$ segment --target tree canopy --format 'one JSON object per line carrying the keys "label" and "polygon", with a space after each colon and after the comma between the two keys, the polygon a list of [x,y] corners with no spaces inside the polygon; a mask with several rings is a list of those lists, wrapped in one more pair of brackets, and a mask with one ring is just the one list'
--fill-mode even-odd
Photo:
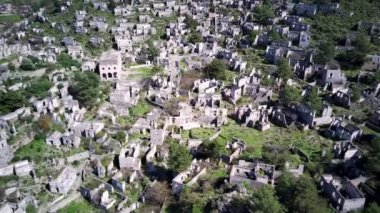
{"label": "tree canopy", "polygon": [[277,73],[278,77],[282,78],[282,79],[286,80],[291,78],[293,74],[293,72],[287,60],[285,59],[280,59],[277,64],[278,66]]}
{"label": "tree canopy", "polygon": [[318,112],[322,111],[323,106],[322,99],[319,95],[318,92],[318,88],[314,87],[312,87],[310,91],[306,94],[304,101],[306,104],[310,106],[310,107]]}
{"label": "tree canopy", "polygon": [[62,53],[57,56],[57,63],[59,64],[64,68],[69,68],[73,67],[73,66],[78,68],[80,67],[80,63],[77,61],[71,58],[71,56],[65,53]]}
{"label": "tree canopy", "polygon": [[168,165],[171,170],[175,172],[179,173],[185,170],[190,166],[192,159],[192,157],[188,151],[186,146],[177,142],[170,142],[169,145],[169,154]]}
{"label": "tree canopy", "polygon": [[214,140],[216,141],[207,141],[202,144],[206,155],[211,157],[215,159],[219,159],[222,154],[226,154],[227,152],[225,145],[222,141],[218,140]]}
{"label": "tree canopy", "polygon": [[31,59],[27,58],[23,58],[20,66],[20,69],[26,71],[32,71],[36,69],[36,68]]}
{"label": "tree canopy", "polygon": [[303,176],[296,180],[290,173],[284,172],[279,178],[276,188],[277,195],[278,195],[280,200],[287,208],[288,212],[306,212],[310,213],[329,212],[333,211],[328,207],[327,202],[323,198],[319,197],[317,189],[315,184],[312,178],[307,176]]}
{"label": "tree canopy", "polygon": [[213,59],[213,61],[204,68],[204,72],[205,76],[209,78],[224,79],[226,78],[226,66],[222,60],[217,59]]}
{"label": "tree canopy", "polygon": [[326,64],[330,62],[334,59],[335,55],[335,45],[330,41],[324,41],[319,45],[320,51],[320,53],[317,58],[317,61],[322,64]]}
{"label": "tree canopy", "polygon": [[202,42],[202,38],[203,40],[201,33],[196,31],[194,31],[190,33],[189,38],[189,42],[194,44],[197,43]]}
{"label": "tree canopy", "polygon": [[193,31],[196,30],[197,25],[198,27],[198,22],[190,16],[186,16],[185,20],[184,21],[185,25],[186,23],[187,28],[188,28]]}
{"label": "tree canopy", "polygon": [[351,87],[351,100],[352,102],[356,102],[360,99],[361,95],[361,89],[358,84],[353,84]]}
{"label": "tree canopy", "polygon": [[298,103],[302,100],[301,91],[297,88],[292,86],[286,85],[281,88],[279,99],[281,104],[288,105],[292,103]]}
{"label": "tree canopy", "polygon": [[23,107],[26,102],[25,96],[19,91],[11,91],[3,92],[5,91],[0,91],[0,103],[1,101],[0,108],[0,115],[6,114],[11,112],[19,108]]}
{"label": "tree canopy", "polygon": [[268,186],[264,186],[257,189],[250,190],[248,197],[243,198],[239,197],[235,197],[231,202],[228,208],[232,212],[252,212],[257,213],[266,212],[277,213],[281,213],[285,212],[285,210],[281,203],[278,201],[274,188]]}
{"label": "tree canopy", "polygon": [[266,25],[269,18],[274,16],[274,9],[270,6],[272,5],[267,4],[263,4],[263,5],[259,7],[255,7],[254,16],[254,17],[257,21],[259,23],[263,25]]}
{"label": "tree canopy", "polygon": [[100,80],[98,75],[94,73],[90,72],[79,72],[75,74],[75,77],[73,83],[69,88],[69,92],[74,98],[78,100],[80,104],[87,107],[91,107],[94,106],[99,95],[99,88]]}

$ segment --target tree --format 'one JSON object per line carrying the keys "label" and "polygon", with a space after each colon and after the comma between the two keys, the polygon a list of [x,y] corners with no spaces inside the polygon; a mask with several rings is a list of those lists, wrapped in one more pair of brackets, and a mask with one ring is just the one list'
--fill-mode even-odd
{"label": "tree", "polygon": [[170,196],[171,192],[169,188],[169,185],[165,182],[160,182],[156,181],[152,186],[148,187],[144,193],[144,196],[147,203],[155,205],[162,205],[167,198],[168,197]]}
{"label": "tree", "polygon": [[69,93],[75,98],[73,99],[77,99],[82,106],[91,107],[95,105],[97,98],[99,94],[99,86],[100,80],[98,75],[94,73],[90,72],[79,72],[75,74],[74,82],[68,89]]}
{"label": "tree", "polygon": [[6,114],[14,111],[24,106],[27,102],[24,95],[21,92],[17,91],[11,91],[3,92],[5,91],[0,91],[0,114]]}
{"label": "tree", "polygon": [[292,71],[288,61],[285,59],[280,59],[277,64],[278,67],[277,72],[278,77],[283,78],[281,79],[287,80],[292,77],[293,73],[293,71]]}
{"label": "tree", "polygon": [[366,54],[362,53],[358,51],[348,51],[337,55],[336,59],[344,69],[355,69],[359,68],[364,64],[365,60]]}
{"label": "tree", "polygon": [[14,64],[13,63],[9,63],[8,65],[8,69],[12,72],[16,70],[16,68]]}
{"label": "tree", "polygon": [[366,156],[366,160],[365,167],[369,172],[377,176],[378,177],[380,177],[380,137],[376,137],[376,138],[372,140],[370,144],[370,148]]}
{"label": "tree", "polygon": [[120,141],[118,142],[124,143],[126,139],[126,135],[124,131],[119,131],[114,135],[114,139]]}
{"label": "tree", "polygon": [[256,31],[250,31],[248,35],[248,39],[251,44],[253,44],[254,43],[256,38],[258,34],[258,32]]}
{"label": "tree", "polygon": [[148,47],[143,49],[143,54],[146,54],[148,56],[149,60],[153,60],[155,58],[160,55],[159,49],[154,46],[153,43],[149,42]]}
{"label": "tree", "polygon": [[45,115],[44,115],[40,117],[37,124],[38,124],[38,128],[42,130],[42,131],[46,133],[50,131],[52,127],[53,124],[51,118],[49,116]]}
{"label": "tree", "polygon": [[20,68],[21,69],[25,71],[32,71],[36,69],[35,65],[33,64],[32,60],[31,60],[28,58],[23,58],[21,63]]}
{"label": "tree", "polygon": [[179,100],[175,98],[173,98],[169,100],[165,103],[164,107],[164,111],[167,113],[171,115],[178,115],[179,111]]}
{"label": "tree", "polygon": [[198,22],[190,16],[186,16],[184,22],[186,24],[187,28],[188,28],[192,31],[196,30],[197,26],[198,26]]}
{"label": "tree", "polygon": [[335,47],[333,43],[325,41],[326,42],[322,42],[319,47],[321,52],[320,53],[318,56],[319,62],[323,64],[326,64],[330,62],[334,59],[335,55]]}
{"label": "tree", "polygon": [[368,207],[365,209],[364,213],[379,213],[380,211],[380,207],[377,203],[373,202],[371,203],[370,203]]}
{"label": "tree", "polygon": [[179,173],[185,170],[190,166],[192,159],[192,157],[188,151],[186,146],[177,142],[173,142],[169,143],[169,154],[168,165],[171,170],[175,172]]}
{"label": "tree", "polygon": [[326,200],[323,199],[319,197],[317,189],[313,179],[307,176],[302,176],[297,182],[297,183],[294,188],[294,193],[293,197],[288,198],[293,200],[293,205],[287,206],[289,208],[289,212],[306,212],[311,213],[328,212],[332,212],[332,211],[328,206]]}
{"label": "tree", "polygon": [[362,33],[359,33],[355,41],[355,43],[357,50],[361,53],[365,55],[369,53],[371,46],[370,42],[366,35]]}
{"label": "tree", "polygon": [[254,12],[254,16],[258,23],[263,24],[261,25],[266,25],[269,18],[274,16],[274,11],[270,4],[263,4],[262,6],[258,7],[256,7]]}
{"label": "tree", "polygon": [[294,195],[296,180],[289,172],[284,171],[279,177],[277,182],[276,189],[276,194],[278,195],[280,202],[281,202],[286,206],[290,206],[292,201],[290,198]]}
{"label": "tree", "polygon": [[361,91],[360,87],[356,84],[353,84],[351,87],[351,100],[352,102],[356,102],[360,99],[361,95]]}
{"label": "tree", "polygon": [[158,74],[162,74],[164,71],[164,70],[163,66],[157,65],[155,65],[151,70],[152,74],[154,75]]}
{"label": "tree", "polygon": [[281,104],[288,105],[292,103],[299,103],[302,99],[301,95],[301,91],[297,88],[292,86],[287,85],[283,86],[280,92],[279,100]]}
{"label": "tree", "polygon": [[73,67],[73,66],[78,68],[80,67],[80,63],[77,61],[71,58],[71,56],[65,53],[62,53],[57,56],[57,63],[61,65],[61,66],[65,68],[69,68]]}
{"label": "tree", "polygon": [[304,101],[307,104],[313,109],[317,111],[315,112],[319,112],[322,111],[323,104],[322,103],[322,99],[319,95],[318,93],[318,89],[316,87],[312,87],[310,91],[306,94]]}
{"label": "tree", "polygon": [[206,77],[220,79],[225,79],[226,77],[226,66],[223,61],[222,61],[218,59],[213,59],[213,61],[204,68],[204,72],[206,76]]}
{"label": "tree", "polygon": [[209,156],[213,158],[214,159],[218,159],[220,158],[222,154],[226,154],[227,152],[225,145],[222,141],[218,140],[214,140],[216,141],[208,141],[203,143],[204,150],[207,156]]}
{"label": "tree", "polygon": [[319,197],[317,189],[313,179],[308,176],[302,176],[298,179],[295,179],[292,175],[287,172],[283,172],[278,180],[276,188],[276,192],[279,197],[280,202],[287,207],[288,212],[306,212],[310,213],[327,212],[332,212],[328,206],[326,200]]}
{"label": "tree", "polygon": [[264,209],[265,211],[266,212],[277,213],[281,213],[285,212],[283,206],[280,204],[275,195],[275,191],[272,187],[268,186],[264,186],[256,190],[254,190],[250,196],[249,209],[254,212],[263,212]]}
{"label": "tree", "polygon": [[194,44],[197,43],[202,42],[203,39],[201,33],[196,31],[193,31],[189,36],[189,42]]}
{"label": "tree", "polygon": [[263,186],[253,190],[249,192],[249,197],[242,197],[238,196],[234,197],[227,208],[228,208],[229,212],[249,212],[260,213],[264,212],[279,213],[285,212],[284,208],[278,200],[275,194],[275,190],[269,186]]}
{"label": "tree", "polygon": [[43,78],[39,78],[38,81],[32,82],[29,87],[28,86],[24,93],[27,98],[35,97],[40,98],[42,98],[48,95],[48,93],[49,89],[53,86],[52,82],[46,77],[41,77]]}
{"label": "tree", "polygon": [[116,4],[114,0],[109,0],[108,3],[108,9],[113,12],[116,7]]}

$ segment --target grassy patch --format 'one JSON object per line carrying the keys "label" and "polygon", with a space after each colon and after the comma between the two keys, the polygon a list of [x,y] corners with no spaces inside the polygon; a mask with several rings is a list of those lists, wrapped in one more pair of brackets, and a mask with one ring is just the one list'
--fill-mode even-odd
{"label": "grassy patch", "polygon": [[148,104],[146,100],[144,99],[140,99],[137,105],[133,106],[129,109],[130,116],[134,118],[136,118],[144,116],[152,110],[152,106]]}
{"label": "grassy patch", "polygon": [[34,140],[30,143],[18,149],[14,154],[13,160],[11,161],[16,162],[20,160],[27,160],[34,161],[37,165],[48,159],[55,158],[60,158],[69,156],[77,153],[85,151],[85,147],[81,146],[78,148],[69,149],[68,151],[64,151],[62,147],[62,149],[57,149],[53,147],[46,144],[45,140],[41,139],[37,139],[35,140]]}
{"label": "grassy patch", "polygon": [[213,129],[200,128],[196,128],[189,131],[183,131],[182,136],[182,138],[187,139],[197,139],[206,140],[210,137],[215,133],[215,130]]}
{"label": "grassy patch", "polygon": [[58,210],[58,213],[83,213],[98,212],[90,203],[83,199],[79,199],[81,200],[77,200],[69,204],[69,205],[62,209]]}
{"label": "grassy patch", "polygon": [[0,188],[2,188],[6,186],[6,184],[12,181],[18,181],[19,177],[14,175],[10,175],[12,176],[4,176],[0,177]]}
{"label": "grassy patch", "polygon": [[24,160],[24,159],[31,160],[37,163],[37,164],[40,163],[45,160],[45,157],[52,156],[51,153],[50,147],[46,144],[44,140],[40,139],[33,141],[27,145],[24,146],[17,150],[14,155],[13,161]]}
{"label": "grassy patch", "polygon": [[255,129],[238,125],[234,121],[230,121],[228,125],[227,125],[222,128],[222,132],[218,138],[218,140],[222,140],[226,142],[230,142],[233,138],[237,138],[245,141],[247,145],[247,149],[246,152],[250,154],[251,157],[262,158],[262,149],[264,144],[282,146],[286,148],[290,148],[292,146],[296,146],[301,150],[310,158],[314,157],[317,153],[318,155],[323,148],[330,147],[331,141],[320,136],[317,132],[313,131],[302,131],[289,128],[287,129],[274,126],[270,129],[264,132],[261,132]]}
{"label": "grassy patch", "polygon": [[6,58],[4,58],[0,60],[0,64],[7,63],[14,61],[16,59],[17,59],[18,56],[15,54],[13,54],[11,55]]}
{"label": "grassy patch", "polygon": [[134,68],[130,69],[129,72],[130,72],[128,76],[131,78],[136,79],[140,79],[147,78],[153,75],[152,71],[152,67],[150,66],[142,66],[144,67]]}
{"label": "grassy patch", "polygon": [[17,15],[0,15],[0,23],[13,23],[20,22],[22,20],[21,16]]}

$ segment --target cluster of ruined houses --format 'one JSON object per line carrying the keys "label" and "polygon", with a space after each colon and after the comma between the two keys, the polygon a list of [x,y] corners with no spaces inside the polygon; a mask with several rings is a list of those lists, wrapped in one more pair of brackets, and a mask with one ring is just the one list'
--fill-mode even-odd
{"label": "cluster of ruined houses", "polygon": [[[335,118],[330,104],[325,103],[322,112],[317,112],[305,104],[269,107],[268,103],[282,82],[276,78],[274,86],[264,86],[262,82],[267,77],[258,70],[248,70],[247,61],[230,48],[238,45],[243,48],[253,46],[266,48],[265,59],[274,65],[282,58],[286,58],[297,76],[302,79],[315,74],[317,84],[326,90],[331,90],[333,103],[349,108],[351,104],[351,91],[345,87],[347,79],[338,65],[317,65],[313,64],[313,52],[307,50],[310,44],[310,26],[303,20],[319,13],[336,13],[347,16],[338,3],[321,5],[288,3],[276,10],[276,15],[267,20],[275,31],[291,41],[273,41],[268,32],[262,32],[263,26],[253,22],[251,12],[238,18],[226,16],[219,12],[210,12],[210,4],[206,1],[188,1],[184,3],[172,0],[162,2],[132,1],[131,5],[120,4],[112,11],[116,18],[115,23],[109,23],[105,18],[93,16],[84,10],[76,11],[70,28],[62,23],[50,21],[47,13],[42,9],[33,16],[35,20],[26,20],[20,24],[15,41],[0,40],[0,59],[12,54],[33,55],[46,62],[55,63],[57,55],[65,51],[73,58],[82,62],[82,71],[98,72],[101,79],[114,82],[108,101],[98,109],[95,120],[84,120],[85,109],[67,93],[69,83],[62,78],[62,74],[52,74],[51,79],[54,85],[49,91],[50,97],[32,101],[33,108],[21,108],[9,114],[0,116],[0,128],[5,131],[16,132],[17,120],[31,115],[37,118],[42,115],[50,115],[56,123],[64,124],[65,131],[51,133],[46,139],[46,144],[59,148],[78,148],[83,138],[93,139],[102,144],[108,144],[111,140],[107,134],[109,130],[102,118],[108,118],[116,125],[118,116],[129,116],[129,108],[141,102],[142,84],[133,80],[123,80],[123,61],[161,64],[164,68],[164,75],[154,75],[149,81],[146,93],[147,100],[157,107],[145,116],[137,119],[127,134],[141,133],[150,137],[147,145],[138,140],[132,141],[118,152],[116,161],[104,162],[95,155],[85,155],[77,158],[90,159],[86,166],[91,172],[80,170],[67,166],[54,177],[50,177],[49,188],[52,193],[66,194],[75,187],[81,173],[85,184],[79,189],[84,197],[104,209],[111,209],[121,198],[120,209],[124,204],[126,197],[117,192],[125,192],[128,184],[133,184],[143,178],[141,165],[143,156],[153,171],[158,159],[166,160],[170,154],[164,140],[170,136],[185,144],[190,151],[195,151],[203,141],[196,139],[182,139],[180,134],[169,127],[177,127],[182,130],[190,130],[194,128],[214,128],[216,137],[220,132],[218,128],[229,122],[226,116],[230,115],[241,124],[264,131],[270,128],[272,124],[288,127],[294,123],[305,128],[328,126],[325,132],[327,136],[338,140],[334,146],[335,162],[345,162],[348,178],[356,177],[358,173],[354,166],[360,156],[360,151],[354,143],[362,133],[361,129],[342,118]],[[247,183],[255,187],[263,185],[274,185],[276,174],[275,166],[259,162],[236,161],[246,148],[246,143],[238,139],[226,143],[227,154],[222,156],[220,161],[231,165],[229,182],[236,185]],[[171,99],[179,97],[181,73],[181,63],[185,63],[188,69],[199,69],[214,58],[220,58],[229,68],[242,74],[233,80],[232,86],[225,87],[224,82],[213,79],[201,79],[195,80],[186,100],[181,100],[175,107],[175,112],[166,113],[163,109]],[[65,34],[71,31],[80,34],[86,34],[92,30],[111,33],[116,50],[104,52],[98,59],[86,57],[83,45],[70,36],[64,36],[61,42],[54,37],[44,35],[43,29],[31,28],[32,21],[45,23]],[[330,175],[323,175],[320,186],[338,211],[347,211],[362,208],[366,198],[347,177],[340,183],[337,177]],[[180,173],[173,179],[172,186],[173,193],[180,193],[185,186],[194,184],[201,176],[207,173],[209,161],[194,159],[188,169]],[[156,17],[168,17],[178,13],[182,15],[165,28],[166,40],[152,44],[160,51],[154,61],[150,61],[143,50],[148,46],[143,42],[157,32],[153,22]],[[17,175],[34,174],[33,162],[23,161],[8,165],[9,157],[4,157],[5,161],[1,163],[0,174]],[[194,44],[185,41],[181,38],[189,33],[184,15],[188,15],[200,23],[196,30],[202,35],[202,41]],[[221,4],[243,10],[261,6],[262,0],[213,1],[214,5]],[[10,156],[6,135],[0,133],[0,156]],[[368,120],[367,125],[374,129],[380,130],[380,113],[374,113]],[[22,44],[20,40],[26,36],[29,30],[40,37],[32,44]],[[360,22],[359,28],[367,30],[371,34],[378,32],[378,24]],[[98,10],[108,11],[107,2],[84,0]],[[303,164],[295,168],[286,163],[287,170],[298,178],[303,172]],[[252,43],[245,38],[237,39],[251,31],[257,31],[258,35]],[[97,46],[105,42],[103,37],[92,36],[89,40],[92,45]],[[380,96],[380,85],[366,95],[376,99]],[[372,67],[379,69],[379,56],[371,56]],[[62,13],[72,6],[72,1],[65,1],[60,8]],[[226,100],[237,106],[230,113],[222,100]],[[238,107],[239,99],[250,98],[250,104]],[[136,22],[126,18],[135,13],[136,7],[139,12]],[[226,38],[222,47],[218,42],[222,35]],[[138,202],[127,208],[132,210],[138,207]],[[32,48],[39,43],[41,48]],[[107,177],[109,181],[101,181]]]}

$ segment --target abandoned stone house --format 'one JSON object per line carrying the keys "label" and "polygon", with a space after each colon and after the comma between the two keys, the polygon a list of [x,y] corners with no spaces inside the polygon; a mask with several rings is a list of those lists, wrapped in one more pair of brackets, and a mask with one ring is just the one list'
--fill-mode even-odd
{"label": "abandoned stone house", "polygon": [[192,106],[188,104],[185,102],[180,102],[178,105],[178,113],[175,114],[167,117],[167,124],[170,125],[174,125],[181,128],[186,129],[190,129],[198,127],[200,127],[199,123],[196,120],[195,122]]}
{"label": "abandoned stone house", "polygon": [[103,53],[98,62],[99,73],[102,80],[115,80],[120,79],[122,70],[122,60],[120,52],[112,51],[111,52],[107,52]]}
{"label": "abandoned stone house", "polygon": [[320,186],[325,195],[334,208],[339,212],[348,212],[363,209],[365,204],[366,199],[362,192],[348,179],[346,177],[341,183],[339,180],[328,174],[326,174],[321,176]]}
{"label": "abandoned stone house", "polygon": [[366,123],[367,126],[375,130],[376,131],[380,132],[380,112],[376,112],[370,116],[369,117],[367,122]]}
{"label": "abandoned stone house", "polygon": [[224,154],[220,157],[223,162],[228,164],[233,162],[234,159],[237,159],[246,148],[246,143],[243,141],[239,139],[232,139],[232,140],[228,145],[227,143],[226,148],[229,152],[229,154]]}
{"label": "abandoned stone house", "polygon": [[224,87],[224,83],[221,81],[213,79],[199,79],[194,81],[194,85],[192,90],[195,92],[197,92],[200,94],[206,93],[207,94],[213,94],[218,90]]}
{"label": "abandoned stone house", "polygon": [[103,122],[91,121],[84,121],[82,122],[75,122],[71,125],[69,127],[69,132],[71,132],[75,134],[76,136],[81,137],[91,138],[95,138],[96,134],[102,131],[104,127],[104,123]]}
{"label": "abandoned stone house", "polygon": [[74,46],[68,46],[67,49],[68,55],[70,55],[72,59],[77,60],[81,60],[84,56],[84,52],[82,46],[78,45]]}
{"label": "abandoned stone house", "polygon": [[326,135],[332,138],[340,140],[347,140],[352,142],[359,138],[362,134],[363,130],[358,127],[357,127],[352,124],[342,121],[344,120],[338,119],[337,118],[333,120],[328,129],[326,129]]}
{"label": "abandoned stone house", "polygon": [[233,84],[231,88],[224,91],[224,95],[234,102],[238,101],[243,95],[246,95],[256,99],[257,97],[261,100],[263,99],[261,98],[267,99],[271,97],[272,93],[271,89],[267,90],[263,89],[262,88],[260,92],[260,86],[261,78],[260,74],[255,72],[255,70],[253,70],[250,74],[249,76],[241,76],[238,78],[234,79]]}
{"label": "abandoned stone house", "polygon": [[60,101],[58,98],[52,97],[48,97],[46,98],[41,100],[37,100],[33,102],[33,107],[36,112],[40,114],[49,114],[53,113],[56,109],[60,107]]}
{"label": "abandoned stone house", "polygon": [[99,182],[101,181],[95,181],[94,179],[84,186],[80,186],[80,192],[82,196],[93,204],[97,205],[104,210],[107,210],[111,208],[116,202],[115,198],[110,197],[109,193],[113,192],[113,189],[111,185],[107,183]]}
{"label": "abandoned stone house", "polygon": [[345,161],[355,157],[358,158],[362,157],[361,156],[361,153],[358,147],[350,141],[337,141],[334,146],[333,151],[334,149],[334,157],[337,159],[341,159]]}
{"label": "abandoned stone house", "polygon": [[151,128],[150,131],[150,143],[153,144],[160,146],[162,146],[164,143],[165,138],[166,134],[166,131],[163,129],[157,129]]}
{"label": "abandoned stone house", "polygon": [[269,116],[272,112],[272,108],[267,108],[267,106],[265,105],[261,105],[256,108],[253,108],[252,105],[249,105],[238,108],[235,108],[235,110],[232,115],[233,116],[235,120],[244,125],[250,127],[257,127],[260,131],[264,131],[270,128],[270,124],[268,120]]}
{"label": "abandoned stone house", "polygon": [[139,97],[139,93],[140,89],[137,83],[135,82],[126,82],[118,81],[116,85],[116,89],[110,93],[110,103],[114,104],[115,105],[128,106],[136,105],[138,101]]}
{"label": "abandoned stone house", "polygon": [[119,164],[120,169],[124,168],[136,170],[140,170],[141,166],[141,161],[139,157],[140,153],[141,147],[140,143],[133,143],[135,144],[130,144],[129,147],[125,148],[122,148],[121,150],[118,158]]}
{"label": "abandoned stone house", "polygon": [[316,15],[317,11],[318,8],[316,4],[308,4],[300,3],[295,6],[296,14],[300,16],[307,16],[311,17]]}
{"label": "abandoned stone house", "polygon": [[298,121],[309,126],[310,127],[315,127],[320,126],[327,125],[331,123],[333,119],[332,115],[333,109],[330,105],[326,104],[323,105],[323,108],[321,113],[318,112],[307,105],[305,104],[301,104],[299,105],[292,105],[292,108],[297,112],[298,116]]}
{"label": "abandoned stone house", "polygon": [[239,160],[238,165],[233,165],[231,170],[229,179],[229,183],[235,185],[239,185],[245,183],[247,183],[253,187],[260,187],[264,185],[269,185],[274,186],[274,178],[275,166],[258,162],[247,162],[243,160]]}
{"label": "abandoned stone house", "polygon": [[171,183],[172,189],[172,193],[175,194],[180,194],[185,186],[190,186],[196,183],[200,177],[206,174],[207,170],[206,165],[207,167],[207,163],[208,162],[195,159],[194,159],[188,169],[180,173],[172,180],[172,185]]}
{"label": "abandoned stone house", "polygon": [[285,163],[285,170],[295,177],[297,178],[303,175],[305,166],[303,164],[299,165],[297,166],[299,167],[291,167],[289,162],[287,160]]}
{"label": "abandoned stone house", "polygon": [[347,79],[344,73],[343,73],[338,65],[328,65],[318,72],[318,76],[317,81],[320,85],[326,88],[331,88],[332,92],[334,93],[339,89],[344,88],[344,87],[346,83]]}
{"label": "abandoned stone house", "polygon": [[0,163],[0,167],[6,166],[7,164],[11,159],[12,158],[10,150],[7,142],[7,138],[6,133],[2,130],[0,130]]}
{"label": "abandoned stone house", "polygon": [[24,160],[22,161],[17,162],[7,165],[2,166],[4,167],[0,167],[0,177],[3,176],[9,176],[13,175],[20,176],[35,175],[34,172],[34,165],[33,163],[28,161],[29,160]]}
{"label": "abandoned stone house", "polygon": [[131,12],[132,8],[127,6],[128,7],[124,7],[118,6],[114,8],[114,12],[115,16],[126,16],[130,14],[131,14]]}
{"label": "abandoned stone house", "polygon": [[152,122],[149,122],[147,119],[143,118],[139,118],[132,126],[130,130],[129,131],[131,134],[136,133],[146,134],[150,129],[152,124]]}
{"label": "abandoned stone house", "polygon": [[50,191],[54,193],[67,194],[75,182],[77,178],[77,170],[69,166],[68,166],[63,169],[63,170],[57,177],[49,182],[49,187]]}
{"label": "abandoned stone house", "polygon": [[340,106],[342,106],[349,109],[351,106],[351,95],[347,88],[344,90],[339,90],[334,94],[332,95],[332,99],[334,103]]}
{"label": "abandoned stone house", "polygon": [[190,92],[189,94],[189,98],[191,99],[191,103],[195,108],[208,107],[222,107],[222,99],[221,95],[217,94],[204,94],[206,93],[199,94],[193,99],[190,98],[192,98]]}
{"label": "abandoned stone house", "polygon": [[198,121],[201,127],[206,128],[211,128],[215,127],[217,128],[222,126],[228,122],[227,116],[228,110],[228,109],[223,107],[219,107],[213,106],[215,107],[206,107],[199,109],[204,112],[204,114],[198,117]]}
{"label": "abandoned stone house", "polygon": [[59,147],[62,145],[68,146],[71,147],[79,147],[80,143],[80,137],[77,136],[68,132],[67,132],[63,134],[57,131],[56,131],[46,138],[46,143],[49,145],[56,146],[54,147]]}

